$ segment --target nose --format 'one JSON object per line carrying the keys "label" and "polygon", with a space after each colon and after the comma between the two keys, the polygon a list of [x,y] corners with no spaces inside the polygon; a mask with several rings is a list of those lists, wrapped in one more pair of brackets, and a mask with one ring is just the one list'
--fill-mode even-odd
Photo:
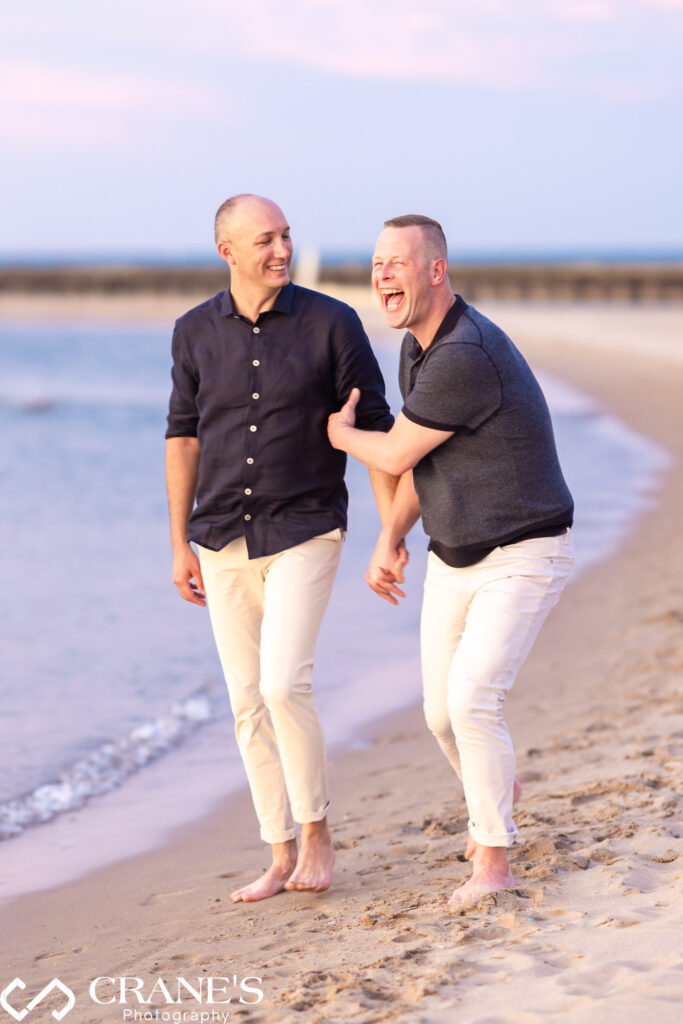
{"label": "nose", "polygon": [[275,249],[275,255],[286,260],[291,254],[293,248],[291,239],[280,237],[276,240]]}

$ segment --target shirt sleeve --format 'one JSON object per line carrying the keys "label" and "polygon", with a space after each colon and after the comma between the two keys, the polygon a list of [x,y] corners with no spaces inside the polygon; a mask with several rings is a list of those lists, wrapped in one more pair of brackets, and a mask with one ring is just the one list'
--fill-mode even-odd
{"label": "shirt sleeve", "polygon": [[499,409],[502,399],[502,385],[498,370],[490,356],[480,345],[458,342],[441,342],[427,357],[419,372],[413,388],[405,400],[402,414],[417,424],[434,429],[454,431],[476,429]]}
{"label": "shirt sleeve", "polygon": [[172,348],[173,363],[171,372],[172,386],[165,438],[180,437],[196,437],[199,417],[196,402],[198,386],[198,378],[189,358],[186,342],[177,324],[173,332]]}
{"label": "shirt sleeve", "polygon": [[359,429],[387,431],[391,428],[394,418],[386,401],[384,379],[361,322],[355,311],[348,307],[335,337],[335,388],[340,407],[346,402],[352,389],[357,386],[362,394],[356,410],[356,425]]}

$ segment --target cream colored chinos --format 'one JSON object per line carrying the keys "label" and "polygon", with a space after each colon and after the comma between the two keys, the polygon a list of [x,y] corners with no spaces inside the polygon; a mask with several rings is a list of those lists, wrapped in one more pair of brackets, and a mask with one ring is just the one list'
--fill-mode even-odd
{"label": "cream colored chinos", "polygon": [[469,817],[468,828],[474,840],[486,846],[511,846],[517,834],[512,815],[515,755],[503,714],[504,700],[541,627],[564,587],[573,562],[573,545],[570,530],[560,536],[535,538],[496,548],[478,563],[464,568],[451,568],[430,551],[424,591],[421,625],[421,643],[425,715],[428,726],[463,783]]}
{"label": "cream colored chinos", "polygon": [[323,820],[329,804],[324,738],[312,690],[313,661],[317,636],[329,600],[342,549],[343,531],[336,529],[276,554],[248,559],[245,537],[233,541],[217,552],[198,546],[200,562],[214,636],[228,687],[238,745],[244,763],[263,840],[270,844],[286,842],[296,836],[296,824]]}

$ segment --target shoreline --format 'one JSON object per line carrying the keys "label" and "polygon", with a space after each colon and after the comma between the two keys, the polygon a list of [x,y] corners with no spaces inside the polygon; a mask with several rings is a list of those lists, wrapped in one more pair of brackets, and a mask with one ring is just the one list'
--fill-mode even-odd
{"label": "shoreline", "polygon": [[[264,977],[264,1001],[248,1015],[253,1021],[308,1020],[335,1021],[354,1015],[359,1021],[451,1021],[455,1006],[462,1024],[518,1007],[514,1021],[536,1021],[545,1012],[568,1012],[578,1021],[633,1019],[656,1006],[660,1022],[673,1021],[681,994],[683,924],[676,895],[676,843],[683,797],[673,766],[683,750],[683,708],[675,692],[680,566],[674,545],[681,513],[682,420],[677,376],[668,360],[621,354],[616,366],[611,347],[554,337],[552,349],[534,324],[527,334],[508,329],[536,369],[544,369],[595,396],[622,420],[669,449],[675,458],[655,498],[614,557],[587,570],[568,590],[541,634],[506,706],[525,790],[517,819],[523,835],[512,860],[519,887],[462,916],[446,911],[445,900],[467,871],[458,857],[465,845],[463,803],[417,706],[363,729],[371,745],[330,759],[338,872],[329,894],[289,894],[261,904],[231,907],[228,892],[256,872],[264,858],[246,793],[223,802],[210,818],[177,833],[164,848],[119,863],[60,888],[20,897],[6,907],[2,956],[35,992],[57,973],[81,998],[90,979],[99,975],[173,976],[255,974]],[[100,1020],[121,1020],[121,1010],[112,1006]],[[411,580],[411,596],[416,600],[420,581]]]}

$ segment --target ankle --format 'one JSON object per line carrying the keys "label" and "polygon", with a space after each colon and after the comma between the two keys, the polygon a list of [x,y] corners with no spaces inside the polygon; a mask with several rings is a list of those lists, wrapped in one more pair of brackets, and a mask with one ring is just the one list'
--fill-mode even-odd
{"label": "ankle", "polygon": [[507,854],[507,848],[503,847],[489,847],[478,843],[473,856],[473,866],[475,872],[481,871],[498,875],[505,875],[510,874],[510,869]]}
{"label": "ankle", "polygon": [[292,840],[285,843],[274,844],[272,847],[272,867],[281,872],[291,872],[296,864],[297,858],[297,847],[296,840]]}
{"label": "ankle", "polygon": [[302,845],[331,846],[332,842],[331,835],[325,818],[321,821],[302,824],[301,840]]}

